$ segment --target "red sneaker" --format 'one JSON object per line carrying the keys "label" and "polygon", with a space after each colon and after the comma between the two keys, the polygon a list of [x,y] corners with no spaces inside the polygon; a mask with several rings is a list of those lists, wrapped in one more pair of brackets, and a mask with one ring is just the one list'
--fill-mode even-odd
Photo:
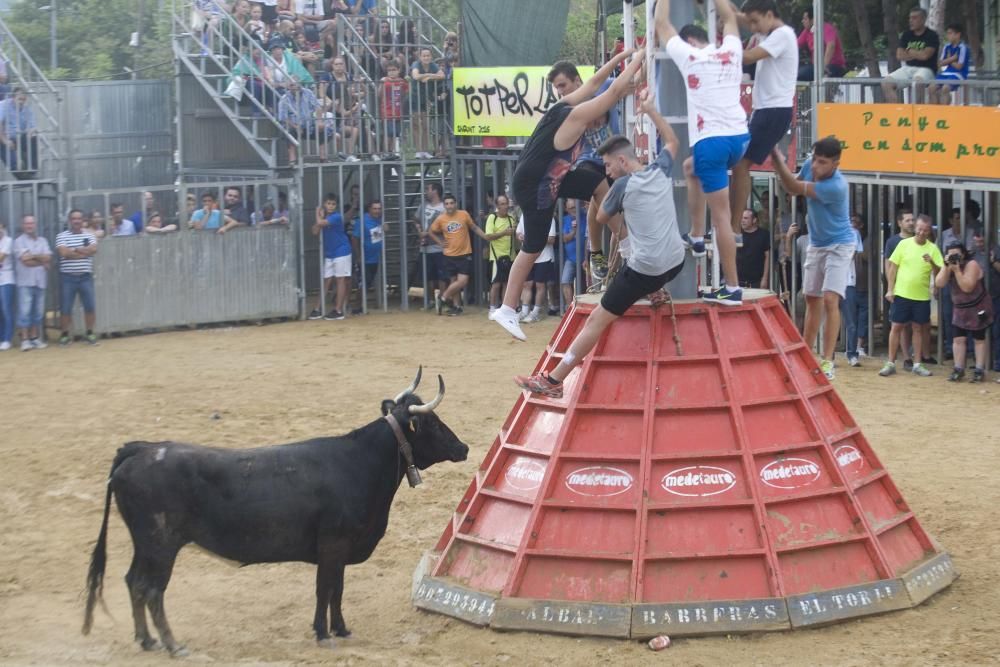
{"label": "red sneaker", "polygon": [[563,388],[562,383],[554,384],[549,380],[546,374],[539,373],[531,376],[514,376],[515,383],[522,388],[534,394],[540,394],[549,397],[558,399],[563,397]]}

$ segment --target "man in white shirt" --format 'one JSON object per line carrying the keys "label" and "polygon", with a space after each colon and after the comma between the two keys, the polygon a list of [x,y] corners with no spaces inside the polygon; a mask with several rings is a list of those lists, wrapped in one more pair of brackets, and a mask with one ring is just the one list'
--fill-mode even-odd
{"label": "man in white shirt", "polygon": [[[556,222],[553,218],[545,246],[535,260],[527,279],[522,290],[521,299],[522,304],[518,317],[520,321],[530,323],[542,320],[546,312],[545,307],[547,303],[547,285],[551,282],[555,282],[558,278],[555,267],[554,245],[556,240]],[[523,243],[525,232],[525,219],[522,213],[516,229],[516,234],[519,241]],[[534,287],[534,299],[532,308],[532,287]]]}
{"label": "man in white shirt", "polygon": [[762,36],[762,40],[743,53],[743,65],[757,64],[753,88],[753,111],[749,123],[750,142],[744,156],[732,169],[731,194],[731,222],[736,238],[737,247],[742,246],[741,213],[747,207],[751,186],[750,170],[753,165],[763,164],[771,151],[788,132],[791,124],[798,67],[798,44],[794,30],[780,19],[774,0],[746,0],[738,17],[750,30]]}
{"label": "man in white shirt", "polygon": [[681,73],[687,88],[689,139],[692,155],[684,161],[691,232],[681,237],[696,257],[705,256],[705,203],[709,206],[716,245],[725,283],[702,298],[707,301],[727,305],[742,305],[742,295],[737,276],[735,243],[731,220],[728,171],[743,157],[750,139],[747,129],[746,116],[740,103],[743,52],[735,12],[728,0],[715,0],[718,15],[723,24],[724,37],[720,46],[709,45],[706,30],[694,25],[685,25],[679,33],[669,21],[669,0],[659,0],[654,16],[657,35]]}

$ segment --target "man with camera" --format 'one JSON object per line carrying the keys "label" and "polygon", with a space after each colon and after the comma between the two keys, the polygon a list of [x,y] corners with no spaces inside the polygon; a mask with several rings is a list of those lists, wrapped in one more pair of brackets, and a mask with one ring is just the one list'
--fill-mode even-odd
{"label": "man with camera", "polygon": [[97,251],[97,238],[88,230],[83,229],[84,215],[80,209],[74,209],[69,212],[68,229],[59,233],[56,238],[56,250],[60,259],[60,324],[62,332],[58,343],[65,347],[71,343],[72,309],[78,294],[83,307],[86,329],[86,341],[91,345],[97,345],[97,337],[93,331],[95,320],[95,302],[93,276],[93,257]]}
{"label": "man with camera", "polygon": [[935,278],[935,286],[939,288],[950,286],[953,306],[952,316],[954,368],[948,379],[953,382],[964,380],[967,351],[966,337],[971,336],[974,341],[975,361],[972,382],[982,382],[985,376],[986,352],[986,333],[993,321],[994,314],[991,299],[984,285],[982,268],[962,242],[954,241],[947,246],[944,267]]}

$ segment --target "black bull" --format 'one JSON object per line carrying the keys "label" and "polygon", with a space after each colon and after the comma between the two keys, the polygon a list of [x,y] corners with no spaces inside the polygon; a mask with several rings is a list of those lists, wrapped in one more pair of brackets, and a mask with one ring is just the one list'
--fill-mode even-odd
{"label": "black bull", "polygon": [[[338,636],[349,636],[341,610],[345,566],[367,561],[385,532],[391,503],[410,463],[421,470],[441,461],[464,461],[469,450],[433,411],[444,395],[444,384],[439,375],[439,395],[426,406],[413,392],[420,379],[419,371],[412,385],[393,400],[382,401],[383,417],[343,436],[318,438],[297,443],[249,449],[224,449],[170,442],[129,442],[117,451],[109,476],[103,520],[89,568],[83,634],[90,632],[95,604],[101,600],[106,559],[106,539],[112,494],[132,537],[134,554],[125,578],[130,594],[136,639],[146,651],[158,647],[147,626],[145,612],[147,608],[164,646],[175,656],[186,652],[173,636],[164,612],[164,596],[177,554],[186,544],[193,543],[224,558],[244,564],[299,561],[317,564],[314,628],[317,640],[329,645],[331,630]],[[420,482],[415,470],[410,470],[410,483]]]}

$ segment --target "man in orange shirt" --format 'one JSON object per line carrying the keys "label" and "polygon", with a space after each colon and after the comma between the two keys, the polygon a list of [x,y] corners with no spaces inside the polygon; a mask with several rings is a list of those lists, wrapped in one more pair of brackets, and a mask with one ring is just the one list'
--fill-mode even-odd
{"label": "man in orange shirt", "polygon": [[443,247],[444,261],[444,268],[451,281],[445,292],[436,299],[437,313],[441,315],[444,302],[451,300],[448,311],[448,316],[456,316],[462,314],[461,295],[469,280],[473,265],[470,230],[485,241],[491,241],[514,233],[510,228],[494,234],[486,234],[474,222],[467,212],[457,209],[457,200],[452,194],[446,194],[443,200],[445,211],[430,226],[427,233],[434,242]]}

